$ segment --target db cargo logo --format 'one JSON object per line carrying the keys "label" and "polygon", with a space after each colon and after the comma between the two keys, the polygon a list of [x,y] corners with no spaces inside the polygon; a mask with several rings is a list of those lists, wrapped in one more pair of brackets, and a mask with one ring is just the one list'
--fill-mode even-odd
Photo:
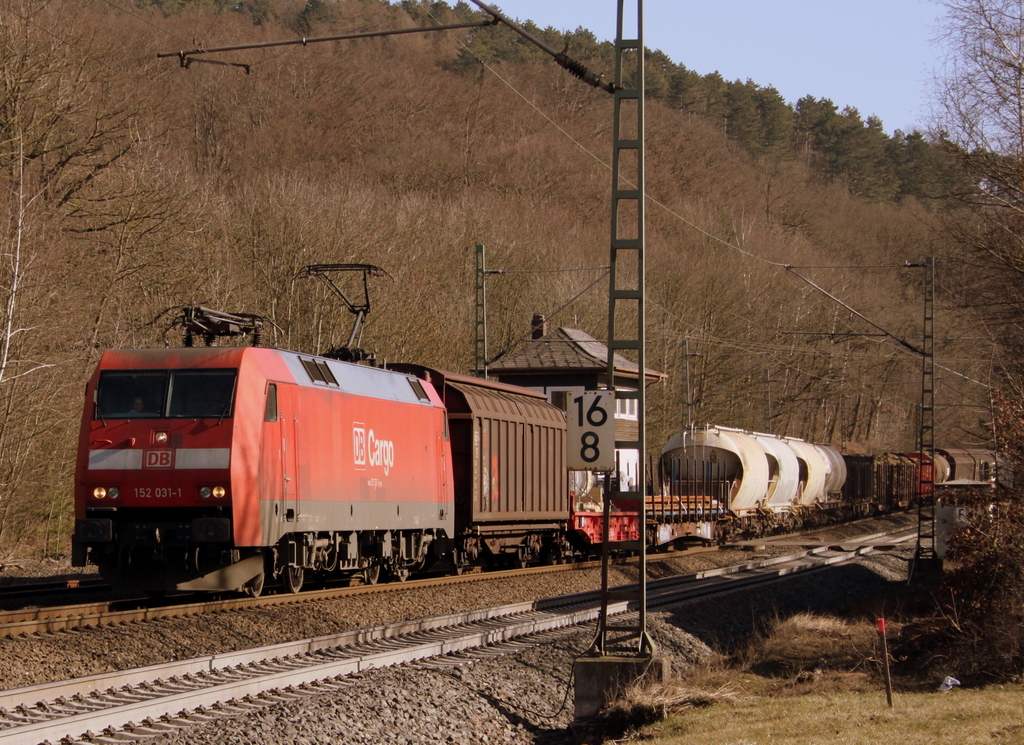
{"label": "db cargo logo", "polygon": [[367,463],[372,467],[380,467],[384,469],[384,474],[388,475],[394,464],[394,445],[392,441],[379,438],[375,435],[373,428],[367,431],[362,423],[353,423],[353,447],[354,463],[357,470],[365,470]]}
{"label": "db cargo logo", "polygon": [[174,450],[148,450],[144,451],[143,462],[143,467],[147,469],[170,469],[174,468]]}
{"label": "db cargo logo", "polygon": [[361,423],[353,423],[353,447],[354,463],[357,470],[365,470],[366,464],[366,434],[364,425]]}

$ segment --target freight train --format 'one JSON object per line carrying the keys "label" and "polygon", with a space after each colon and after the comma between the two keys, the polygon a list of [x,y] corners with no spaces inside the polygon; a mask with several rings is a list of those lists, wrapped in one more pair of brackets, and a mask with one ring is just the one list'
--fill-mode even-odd
{"label": "freight train", "polygon": [[[73,565],[95,564],[114,587],[137,591],[241,591],[258,596],[267,582],[296,593],[305,582],[336,578],[374,583],[383,578],[402,581],[413,573],[552,562],[596,553],[602,542],[603,493],[567,472],[565,415],[536,391],[415,365],[374,366],[265,347],[183,348],[106,351],[87,386],[76,468]],[[647,523],[641,526],[634,503],[609,501],[609,544],[624,550],[642,538],[656,548],[687,539],[711,542],[906,507],[916,492],[918,460],[902,456],[846,462],[836,451],[799,440],[709,427],[687,430],[665,446],[657,481],[646,486]]]}
{"label": "freight train", "polygon": [[868,456],[842,455],[830,446],[810,443],[800,439],[717,426],[692,427],[672,439],[664,448],[660,463],[660,497],[648,497],[648,507],[655,517],[659,510],[693,516],[686,525],[691,535],[727,540],[742,537],[752,537],[907,509],[920,495],[931,496],[934,485],[957,480],[978,483],[993,483],[996,473],[996,455],[989,450],[936,449],[933,455],[888,453]]}

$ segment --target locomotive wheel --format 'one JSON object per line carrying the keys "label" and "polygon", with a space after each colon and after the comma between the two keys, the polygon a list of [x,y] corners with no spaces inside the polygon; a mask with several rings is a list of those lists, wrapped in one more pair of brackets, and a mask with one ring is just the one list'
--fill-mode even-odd
{"label": "locomotive wheel", "polygon": [[254,598],[259,597],[262,593],[265,581],[265,574],[261,572],[244,584],[243,591],[246,596]]}
{"label": "locomotive wheel", "polygon": [[289,566],[285,568],[282,576],[285,590],[290,593],[295,594],[300,591],[304,580],[304,572],[303,567]]}
{"label": "locomotive wheel", "polygon": [[380,576],[380,564],[373,564],[365,568],[362,573],[362,580],[365,585],[375,585],[378,583]]}

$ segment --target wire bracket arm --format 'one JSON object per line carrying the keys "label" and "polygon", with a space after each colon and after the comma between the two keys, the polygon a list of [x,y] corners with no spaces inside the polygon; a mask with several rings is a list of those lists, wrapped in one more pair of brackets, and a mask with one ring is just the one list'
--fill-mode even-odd
{"label": "wire bracket arm", "polygon": [[580,62],[572,59],[566,54],[568,46],[560,52],[556,50],[529,32],[495,8],[479,0],[470,0],[476,5],[483,10],[552,57],[557,63],[573,75],[589,85],[603,90],[611,94],[615,94],[616,88],[615,83],[603,81],[601,77],[590,70]]}

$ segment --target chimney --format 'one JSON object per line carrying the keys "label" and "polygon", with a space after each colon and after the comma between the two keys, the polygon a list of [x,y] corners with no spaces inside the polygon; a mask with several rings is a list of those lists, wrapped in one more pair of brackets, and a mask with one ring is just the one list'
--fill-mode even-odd
{"label": "chimney", "polygon": [[539,339],[547,334],[548,328],[546,318],[540,314],[534,314],[531,323],[531,339],[535,340]]}

